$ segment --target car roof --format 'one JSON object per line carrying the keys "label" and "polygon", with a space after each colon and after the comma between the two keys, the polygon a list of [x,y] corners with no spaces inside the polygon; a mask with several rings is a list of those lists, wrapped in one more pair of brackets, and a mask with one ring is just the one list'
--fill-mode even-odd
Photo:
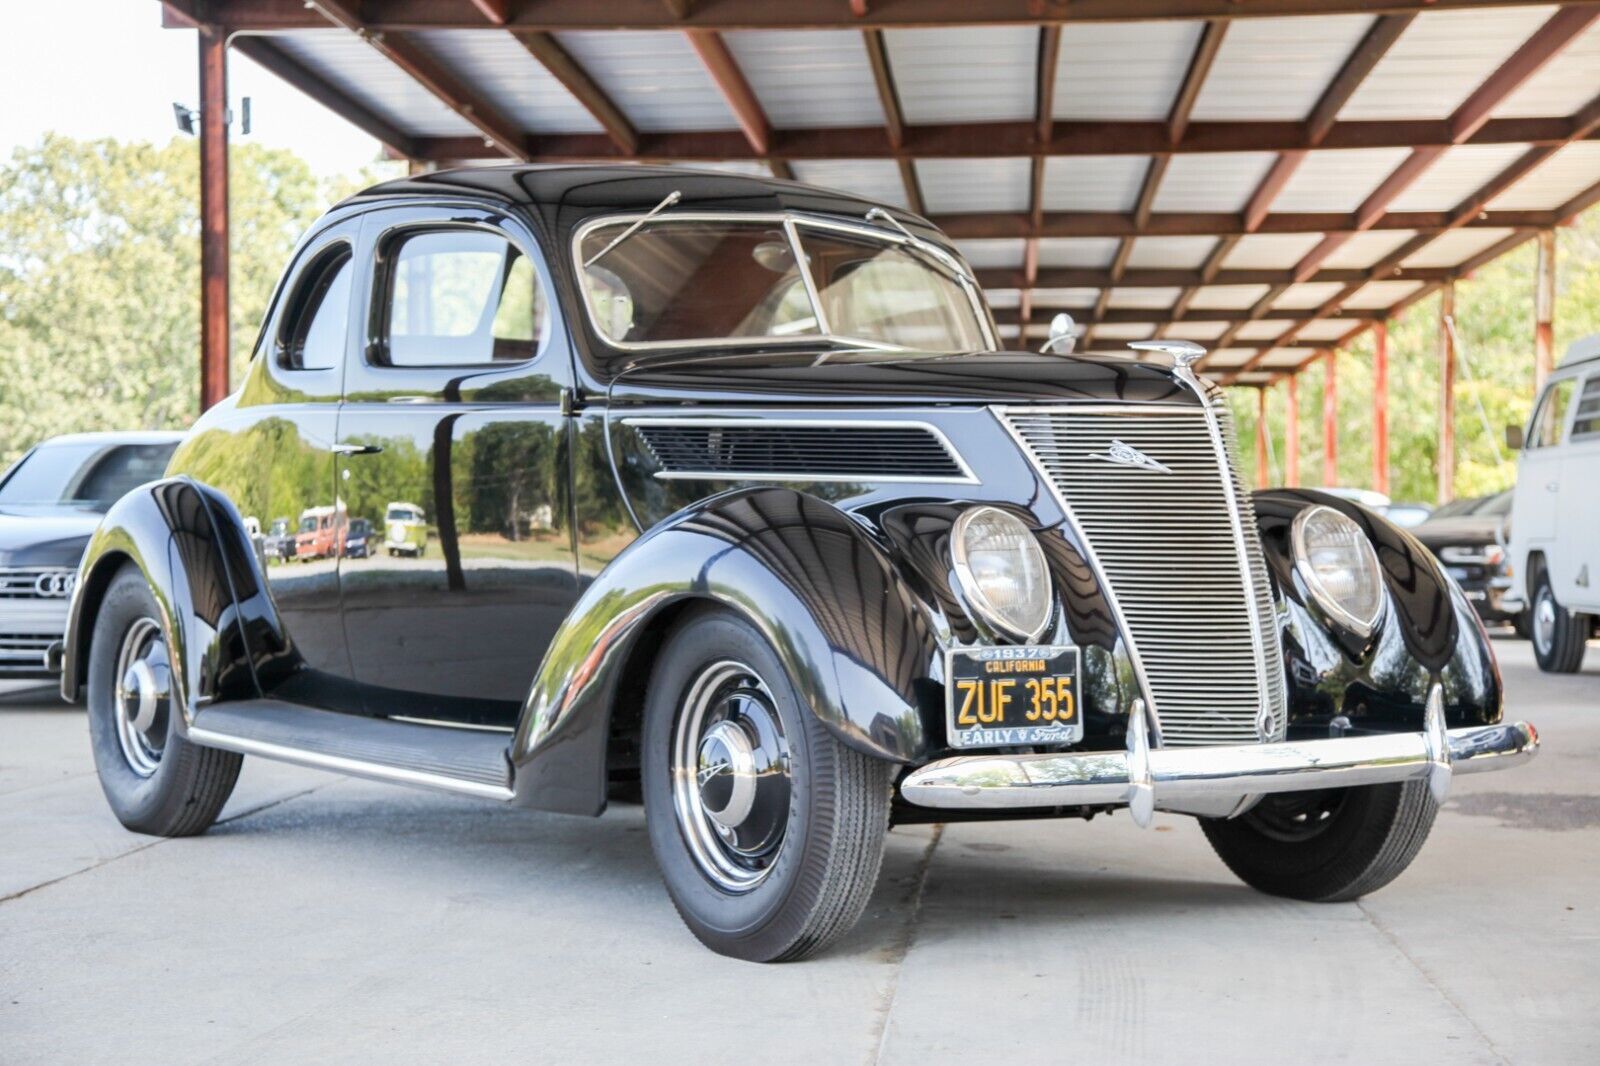
{"label": "car roof", "polygon": [[1559,366],[1563,368],[1590,361],[1600,359],[1600,332],[1573,341],[1568,347]]}
{"label": "car roof", "polygon": [[95,443],[116,444],[153,444],[176,443],[182,440],[186,434],[182,431],[98,431],[59,435],[39,442],[43,445]]}

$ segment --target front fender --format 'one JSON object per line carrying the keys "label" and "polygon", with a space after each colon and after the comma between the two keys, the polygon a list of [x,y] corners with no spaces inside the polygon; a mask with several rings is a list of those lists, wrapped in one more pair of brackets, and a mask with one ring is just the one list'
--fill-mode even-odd
{"label": "front fender", "polygon": [[935,635],[887,555],[860,524],[830,503],[790,489],[762,488],[724,493],[672,515],[621,553],[587,589],[550,646],[527,699],[511,750],[519,798],[535,807],[589,814],[603,808],[611,705],[638,634],[660,612],[688,600],[710,601],[734,610],[756,625],[775,649],[806,706],[846,745],[880,758],[906,763],[926,756],[929,742],[916,700],[917,680],[928,677],[938,649]]}
{"label": "front fender", "polygon": [[[1429,687],[1437,680],[1444,688],[1446,723],[1452,727],[1492,724],[1501,720],[1502,686],[1491,646],[1474,609],[1429,550],[1411,534],[1357,503],[1314,490],[1277,489],[1255,492],[1253,499],[1266,561],[1279,599],[1280,628],[1290,689],[1291,734],[1325,736],[1329,723],[1342,715],[1354,728],[1381,731],[1421,729]],[[1373,545],[1387,589],[1388,606],[1376,632],[1365,639],[1329,621],[1315,604],[1295,568],[1289,528],[1300,511],[1318,504],[1339,511],[1357,523]]]}
{"label": "front fender", "polygon": [[258,692],[243,636],[229,562],[246,549],[237,537],[224,537],[215,508],[227,504],[206,487],[182,477],[153,482],[130,492],[112,506],[90,540],[82,560],[65,632],[61,684],[63,697],[75,702],[87,677],[87,659],[95,621],[106,590],[119,568],[130,562],[142,572],[154,598],[172,663],[176,702],[184,711],[179,727],[185,729],[200,705],[218,698],[245,698]]}

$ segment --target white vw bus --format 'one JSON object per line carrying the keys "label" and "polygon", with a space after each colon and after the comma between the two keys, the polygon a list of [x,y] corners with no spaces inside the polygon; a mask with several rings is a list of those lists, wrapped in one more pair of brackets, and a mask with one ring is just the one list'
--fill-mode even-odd
{"label": "white vw bus", "polygon": [[1510,556],[1517,580],[1505,604],[1512,608],[1511,596],[1523,597],[1530,610],[1527,623],[1539,665],[1546,672],[1572,673],[1581,668],[1586,642],[1600,617],[1600,337],[1600,333],[1574,342],[1538,397],[1526,434],[1518,427],[1508,427],[1508,441],[1521,450],[1512,514]]}

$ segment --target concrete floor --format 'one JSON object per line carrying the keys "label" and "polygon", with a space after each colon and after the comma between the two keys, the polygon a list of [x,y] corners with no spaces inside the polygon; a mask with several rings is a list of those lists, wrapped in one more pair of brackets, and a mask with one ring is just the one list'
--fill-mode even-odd
{"label": "concrete floor", "polygon": [[1213,855],[1192,820],[1164,815],[1145,833],[1125,818],[899,829],[892,833],[880,888],[865,919],[844,944],[811,963],[763,968],[711,955],[682,928],[656,878],[638,807],[615,810],[596,821],[549,816],[343,779],[250,758],[223,821],[204,837],[167,842],[124,832],[107,811],[92,769],[82,712],[53,704],[49,690],[0,691],[0,1063],[562,1062],[761,1063],[1120,1062],[1580,1063],[1600,1058],[1600,642],[1580,677],[1540,675],[1524,642],[1499,642],[1512,713],[1535,721],[1546,744],[1538,761],[1518,772],[1461,778],[1418,861],[1399,881],[1358,904],[1309,905],[1271,899],[1240,886]]}

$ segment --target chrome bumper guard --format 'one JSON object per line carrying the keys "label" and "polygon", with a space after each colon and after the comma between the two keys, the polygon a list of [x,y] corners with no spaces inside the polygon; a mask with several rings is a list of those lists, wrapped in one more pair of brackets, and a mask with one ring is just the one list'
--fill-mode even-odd
{"label": "chrome bumper guard", "polygon": [[920,806],[950,809],[996,809],[1127,804],[1137,824],[1148,825],[1156,808],[1179,808],[1270,793],[1346,787],[1426,779],[1436,800],[1443,802],[1453,774],[1495,770],[1523,763],[1536,754],[1539,742],[1535,728],[1523,722],[1454,729],[1445,728],[1441,689],[1435,684],[1427,700],[1424,731],[1248,745],[1150,749],[1143,700],[1133,701],[1126,751],[1049,754],[978,755],[947,758],[912,771],[900,786],[905,799]]}

